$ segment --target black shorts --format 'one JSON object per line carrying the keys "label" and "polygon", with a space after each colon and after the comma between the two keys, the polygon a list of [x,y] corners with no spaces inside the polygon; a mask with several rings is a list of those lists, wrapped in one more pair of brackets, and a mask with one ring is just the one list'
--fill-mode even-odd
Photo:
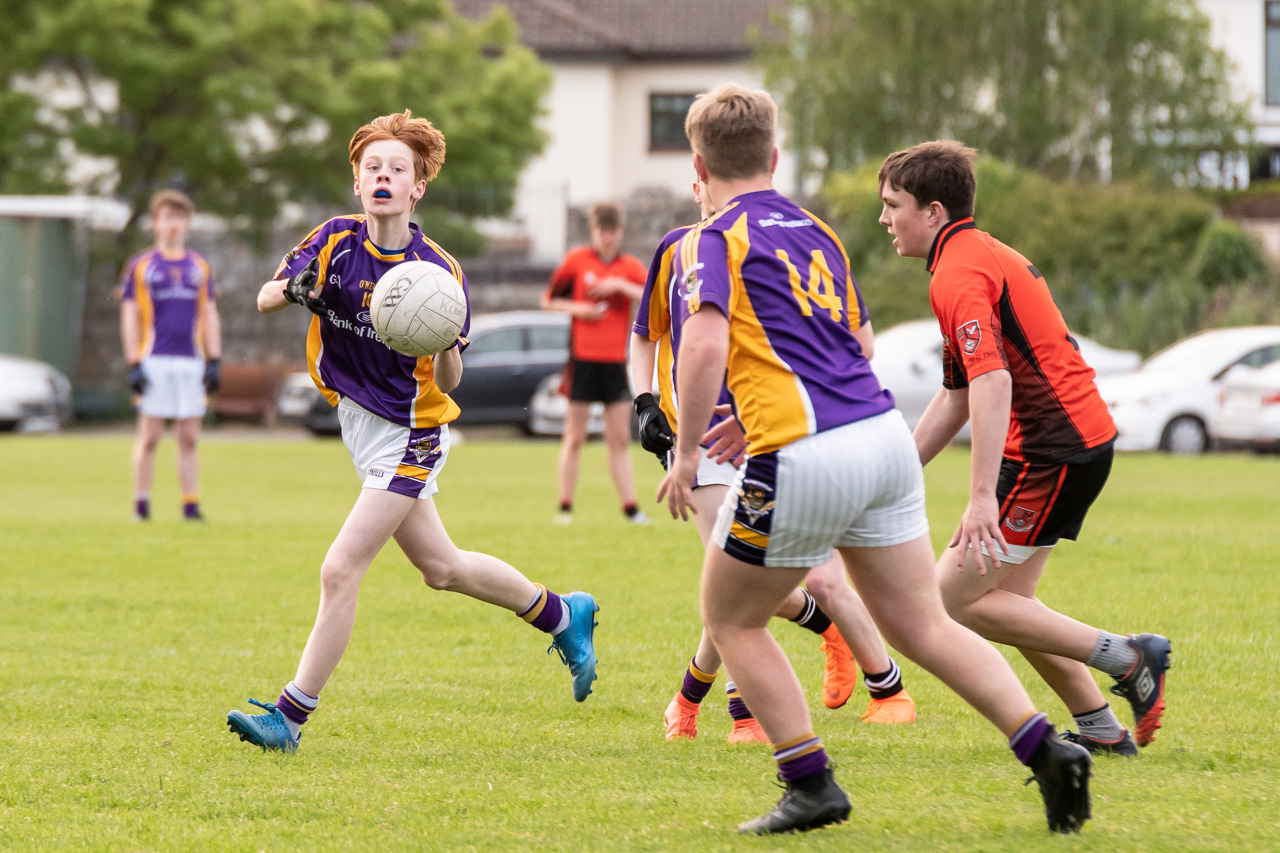
{"label": "black shorts", "polygon": [[1005,458],[1002,462],[997,488],[997,498],[1001,515],[1001,531],[1009,544],[1035,547],[1052,545],[1060,539],[1076,539],[1088,511],[1106,483],[1112,466],[1114,451],[1112,445],[1105,445],[1088,461],[1061,463],[1031,463]]}
{"label": "black shorts", "polygon": [[609,363],[571,360],[567,367],[567,385],[569,389],[568,397],[571,401],[613,403],[631,398],[625,363]]}

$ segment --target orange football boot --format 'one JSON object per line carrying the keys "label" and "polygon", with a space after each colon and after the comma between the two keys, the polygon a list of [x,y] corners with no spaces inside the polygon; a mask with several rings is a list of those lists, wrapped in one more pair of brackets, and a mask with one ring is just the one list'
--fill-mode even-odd
{"label": "orange football boot", "polygon": [[916,711],[914,702],[905,689],[885,699],[871,699],[866,712],[861,717],[862,721],[869,723],[888,724],[910,723],[916,721]]}
{"label": "orange football boot", "polygon": [[826,655],[823,684],[823,700],[827,708],[834,709],[842,707],[850,698],[857,684],[857,665],[851,651],[836,626],[832,624],[822,633],[823,641],[819,647]]}
{"label": "orange football boot", "polygon": [[695,739],[697,735],[697,718],[701,705],[688,701],[682,693],[677,693],[664,712],[663,719],[666,729],[665,738],[669,741],[684,739]]}
{"label": "orange football boot", "polygon": [[733,726],[727,737],[727,742],[731,744],[760,743],[768,743],[769,739],[756,719],[752,717],[746,719],[733,721]]}

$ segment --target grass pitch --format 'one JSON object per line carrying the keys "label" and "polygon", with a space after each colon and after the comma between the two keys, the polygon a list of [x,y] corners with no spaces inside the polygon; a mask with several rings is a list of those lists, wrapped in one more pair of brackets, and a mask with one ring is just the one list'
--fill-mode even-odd
{"label": "grass pitch", "polygon": [[[1123,456],[1079,543],[1061,546],[1041,592],[1051,605],[1111,630],[1165,632],[1175,644],[1165,729],[1135,761],[1099,759],[1094,768],[1094,819],[1079,838],[1050,837],[1037,793],[996,732],[937,682],[900,658],[920,722],[892,728],[860,724],[865,688],[838,712],[821,707],[818,638],[789,624],[774,624],[811,697],[814,721],[855,804],[846,826],[795,837],[743,840],[732,827],[770,807],[777,797],[766,747],[729,747],[721,680],[705,704],[697,742],[664,743],[659,719],[696,644],[699,551],[694,531],[654,510],[651,528],[624,526],[605,473],[603,447],[587,447],[574,525],[553,527],[555,444],[472,441],[452,451],[438,503],[455,542],[503,557],[555,590],[589,589],[601,602],[597,691],[581,706],[572,701],[568,676],[541,636],[512,615],[458,596],[430,591],[393,545],[378,558],[364,583],[355,635],[295,756],[265,755],[227,733],[224,714],[252,697],[271,702],[293,673],[318,602],[318,564],[358,491],[354,471],[337,441],[209,439],[203,446],[205,526],[180,523],[170,440],[161,447],[152,523],[131,524],[127,437],[69,436],[0,439],[0,848],[124,850],[941,850],[1280,850],[1279,597],[1275,592],[1280,464],[1276,458]],[[950,450],[927,470],[935,545],[947,540],[966,500],[968,454]],[[1033,697],[1062,728],[1071,719],[1017,658]],[[651,496],[660,470],[636,450],[641,495]]]}

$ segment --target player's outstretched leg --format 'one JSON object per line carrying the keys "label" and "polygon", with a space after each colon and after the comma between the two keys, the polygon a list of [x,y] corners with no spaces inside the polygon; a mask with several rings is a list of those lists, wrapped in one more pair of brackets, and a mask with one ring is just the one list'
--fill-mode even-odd
{"label": "player's outstretched leg", "polygon": [[[562,597],[563,605],[568,614],[570,624],[555,634],[548,654],[553,648],[558,654],[562,662],[568,666],[572,677],[573,694],[576,701],[583,702],[592,692],[592,684],[596,679],[596,656],[594,650],[594,630],[598,624],[594,616],[600,609],[591,593],[572,592]],[[543,589],[545,595],[555,595]]]}
{"label": "player's outstretched leg", "polygon": [[1049,830],[1065,834],[1080,831],[1084,822],[1092,816],[1088,788],[1092,761],[1089,752],[1079,746],[1057,736],[1053,726],[1045,722],[1048,731],[1028,762],[1044,800]]}
{"label": "player's outstretched leg", "polygon": [[[1171,644],[1168,638],[1155,634],[1146,633],[1137,635],[1129,635],[1126,642],[1136,655],[1137,659],[1123,674],[1113,674],[1117,681],[1110,691],[1128,700],[1133,710],[1137,746],[1145,747],[1153,741],[1164,711],[1165,673],[1171,666]],[[1104,637],[1099,639],[1099,646],[1108,639]]]}
{"label": "player's outstretched leg", "polygon": [[666,741],[697,738],[697,719],[701,704],[712,687],[721,663],[718,653],[704,629],[697,651],[685,671],[681,686],[665,710],[663,717]]}
{"label": "player's outstretched leg", "polygon": [[927,535],[907,543],[884,547],[841,549],[858,590],[880,629],[891,644],[937,677],[1009,736],[1009,746],[1019,760],[1032,769],[1043,797],[1051,831],[1078,831],[1091,814],[1089,783],[1091,760],[1086,749],[1057,737],[1044,714],[1036,712],[1029,697],[1007,662],[994,647],[947,615],[936,584],[930,582],[932,551]]}
{"label": "player's outstretched leg", "polygon": [[227,720],[228,726],[233,734],[237,734],[242,742],[249,742],[260,747],[263,751],[272,750],[288,753],[296,752],[301,734],[293,734],[286,718],[276,705],[269,703],[262,703],[250,698],[249,703],[264,709],[266,713],[250,714],[237,710],[230,711]]}

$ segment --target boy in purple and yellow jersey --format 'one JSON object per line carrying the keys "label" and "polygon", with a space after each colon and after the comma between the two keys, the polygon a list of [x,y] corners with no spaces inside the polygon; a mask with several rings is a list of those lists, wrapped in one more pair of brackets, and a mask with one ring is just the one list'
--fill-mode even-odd
{"label": "boy in purple and yellow jersey", "polygon": [[[868,609],[891,645],[937,676],[1009,736],[1009,746],[1039,781],[1051,830],[1076,831],[1089,816],[1090,753],[1058,737],[997,650],[945,613],[934,573],[920,461],[910,431],[872,371],[854,333],[861,321],[846,253],[830,228],[771,188],[776,161],[776,107],[768,94],[726,84],[694,101],[686,120],[695,170],[715,214],[683,237],[678,251],[685,274],[678,287],[690,315],[683,325],[676,385],[679,421],[673,464],[658,493],[676,518],[698,510],[692,489],[703,454],[701,444],[723,385],[727,384],[744,431],[746,459],[717,516],[704,564],[701,599],[703,622],[742,694],[771,740],[786,791],[773,811],[738,828],[747,833],[777,833],[815,828],[847,819],[851,803],[835,781],[791,664],[767,629],[767,622],[812,567],[826,563],[835,547]],[[728,433],[739,422],[728,419],[716,431]]]}
{"label": "boy in purple and yellow jersey", "polygon": [[[1042,274],[1026,257],[977,228],[974,217],[976,151],[952,140],[937,140],[889,155],[880,171],[881,218],[901,256],[926,259],[931,274],[930,298],[943,338],[944,382],[913,432],[924,464],[936,456],[967,420],[972,420],[970,503],[937,567],[944,600],[950,614],[988,639],[1015,646],[1069,708],[1079,730],[1065,735],[1095,753],[1132,755],[1153,741],[1164,711],[1164,686],[1171,653],[1170,639],[1158,634],[1121,635],[1098,629],[1050,609],[1035,594],[1051,551],[1061,539],[1075,539],[1111,470],[1116,427]],[[1122,727],[1087,668],[1094,667],[1117,679],[1112,689],[1131,703],[1136,738]]]}
{"label": "boy in purple and yellow jersey", "polygon": [[509,610],[552,637],[552,644],[571,671],[575,700],[584,701],[596,676],[593,640],[595,601],[589,593],[555,594],[494,556],[459,550],[450,539],[432,499],[449,451],[449,424],[460,412],[448,393],[461,381],[463,337],[436,356],[415,358],[392,351],[378,338],[370,322],[369,299],[375,283],[393,266],[407,260],[429,261],[446,269],[466,287],[466,279],[456,261],[409,220],[412,212],[445,160],[444,134],[407,112],[380,117],[356,132],[349,145],[355,190],[365,214],[333,218],[316,229],[284,259],[273,280],[263,285],[257,299],[260,312],[274,313],[296,302],[313,312],[307,346],[311,374],[318,388],[338,410],[343,438],[362,483],[362,491],[321,565],[321,598],[316,621],[294,677],[274,704],[248,700],[267,712],[252,715],[236,710],[227,715],[232,732],[262,748],[294,752],[303,726],[316,709],[319,695],[341,658],[352,633],[359,585],[373,558],[392,537],[432,589],[454,591]]}
{"label": "boy in purple and yellow jersey", "polygon": [[167,188],[153,195],[148,206],[156,245],[130,259],[123,272],[118,292],[121,303],[121,336],[129,369],[129,385],[137,397],[137,434],[132,457],[135,520],[150,520],[150,492],[154,477],[155,451],[167,419],[173,419],[178,444],[177,469],[183,496],[183,518],[190,521],[203,520],[198,497],[198,444],[201,420],[206,412],[206,395],[216,391],[220,382],[221,332],[213,277],[206,259],[184,246],[195,205],[183,192]]}
{"label": "boy in purple and yellow jersey", "polygon": [[[794,588],[777,614],[819,634],[826,657],[823,690],[824,705],[834,709],[845,705],[856,685],[857,663],[861,663],[872,699],[862,720],[875,723],[905,723],[915,721],[915,704],[903,688],[900,670],[889,655],[866,608],[845,580],[839,556],[808,573],[805,587]],[[650,387],[656,371],[657,400],[651,392],[637,395],[635,406],[641,422],[640,444],[668,462],[678,422],[675,389],[682,329],[690,315],[689,304],[682,297],[682,284],[689,280],[680,249],[684,237],[696,226],[688,226],[666,234],[655,253],[633,328],[631,359],[632,383],[637,389]],[[697,737],[696,723],[701,701],[709,691],[722,661],[705,630],[680,687],[664,714],[667,740]],[[704,547],[709,540],[714,513],[737,476],[732,462],[700,458],[693,494],[700,511],[693,517]],[[727,684],[733,728],[729,742],[768,740],[730,679]],[[863,352],[869,354],[874,336],[859,292],[859,324],[855,333]],[[701,185],[694,183],[694,193],[706,218],[715,214],[704,198]],[[717,402],[727,408],[732,398],[724,387]],[[732,415],[716,414],[713,425]]]}

